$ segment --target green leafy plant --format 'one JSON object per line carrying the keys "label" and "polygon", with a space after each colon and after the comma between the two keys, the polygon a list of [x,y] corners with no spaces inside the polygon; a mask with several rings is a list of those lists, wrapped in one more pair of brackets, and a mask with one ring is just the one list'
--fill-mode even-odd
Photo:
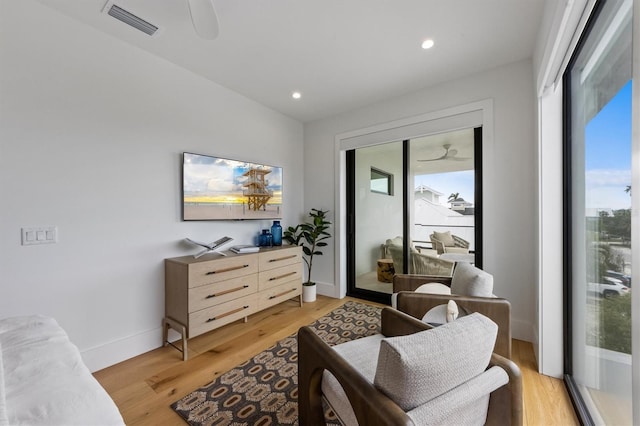
{"label": "green leafy plant", "polygon": [[597,338],[597,346],[603,348],[622,353],[631,354],[631,333],[632,329],[631,320],[631,294],[626,294],[608,299],[603,299],[600,304],[600,329]]}
{"label": "green leafy plant", "polygon": [[313,221],[299,224],[295,227],[289,226],[285,231],[283,236],[284,240],[293,245],[300,245],[306,258],[303,258],[306,264],[308,281],[302,284],[308,286],[312,286],[316,284],[311,279],[311,275],[314,256],[323,254],[319,248],[327,246],[326,240],[332,236],[328,231],[332,222],[327,220],[327,211],[312,208],[309,214]]}

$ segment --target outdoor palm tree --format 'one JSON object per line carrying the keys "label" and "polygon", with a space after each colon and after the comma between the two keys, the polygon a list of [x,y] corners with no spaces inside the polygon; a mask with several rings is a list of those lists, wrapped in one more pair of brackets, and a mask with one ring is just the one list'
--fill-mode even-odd
{"label": "outdoor palm tree", "polygon": [[454,201],[458,199],[460,194],[458,193],[453,193],[448,197],[448,201],[450,202]]}

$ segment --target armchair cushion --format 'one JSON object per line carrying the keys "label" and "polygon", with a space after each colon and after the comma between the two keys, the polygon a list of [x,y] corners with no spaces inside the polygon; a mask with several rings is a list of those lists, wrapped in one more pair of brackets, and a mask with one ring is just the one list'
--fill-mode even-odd
{"label": "armchair cushion", "polygon": [[405,336],[389,338],[381,341],[374,383],[376,387],[406,411],[411,410],[458,386],[483,372],[488,367],[495,341],[498,327],[493,321],[480,314],[474,313],[434,329]]}
{"label": "armchair cushion", "polygon": [[457,262],[451,282],[451,293],[454,294],[477,297],[493,297],[493,276],[486,272],[466,262]]}
{"label": "armchair cushion", "polygon": [[435,231],[433,233],[435,239],[440,240],[438,241],[442,242],[445,247],[451,247],[455,246],[455,241],[450,231],[443,232],[439,232]]}

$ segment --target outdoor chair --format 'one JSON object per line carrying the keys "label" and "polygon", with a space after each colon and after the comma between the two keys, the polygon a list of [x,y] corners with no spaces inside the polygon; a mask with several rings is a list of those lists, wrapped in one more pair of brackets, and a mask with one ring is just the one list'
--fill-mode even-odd
{"label": "outdoor chair", "polygon": [[434,232],[429,236],[432,243],[432,247],[436,250],[439,255],[446,253],[460,253],[465,254],[469,253],[469,249],[470,243],[457,235],[453,235],[449,230],[445,232]]}
{"label": "outdoor chair", "polygon": [[331,407],[343,425],[450,425],[466,424],[521,425],[523,421],[522,382],[520,370],[512,361],[492,352],[497,330],[496,323],[476,312],[436,328],[388,307],[382,311],[382,333],[330,347],[308,327],[303,327],[298,331],[299,421],[300,425],[316,425],[325,424],[323,400]]}
{"label": "outdoor chair", "polygon": [[[451,277],[455,266],[455,262],[447,260],[421,253],[414,249],[409,249],[409,273],[416,274],[447,277]],[[390,254],[393,261],[395,273],[402,273],[404,267],[403,250],[403,246],[390,245],[386,248]]]}

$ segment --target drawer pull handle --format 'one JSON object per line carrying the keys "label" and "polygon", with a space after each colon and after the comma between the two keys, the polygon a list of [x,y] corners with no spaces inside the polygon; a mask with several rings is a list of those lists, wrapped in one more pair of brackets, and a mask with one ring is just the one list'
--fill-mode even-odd
{"label": "drawer pull handle", "polygon": [[219,292],[220,293],[211,294],[206,296],[205,299],[208,299],[220,296],[247,288],[250,286],[248,285],[243,285],[243,286]]}
{"label": "drawer pull handle", "polygon": [[216,317],[210,318],[207,321],[206,319],[207,324],[208,322],[212,322],[227,316],[234,314],[250,307],[247,305],[236,309],[220,315]]}
{"label": "drawer pull handle", "polygon": [[241,265],[228,268],[224,269],[216,270],[208,272],[207,271],[205,275],[210,275],[227,272],[242,269],[250,266],[246,264],[245,265]]}
{"label": "drawer pull handle", "polygon": [[269,297],[269,300],[271,300],[282,296],[287,294],[288,293],[296,291],[296,288],[293,288],[289,290],[283,292]]}
{"label": "drawer pull handle", "polygon": [[296,255],[291,255],[289,256],[277,258],[271,259],[270,258],[269,263],[271,263],[281,261],[294,258],[298,256]]}
{"label": "drawer pull handle", "polygon": [[278,276],[269,278],[269,281],[273,281],[285,278],[290,276],[295,275],[298,273],[296,272],[292,272]]}

